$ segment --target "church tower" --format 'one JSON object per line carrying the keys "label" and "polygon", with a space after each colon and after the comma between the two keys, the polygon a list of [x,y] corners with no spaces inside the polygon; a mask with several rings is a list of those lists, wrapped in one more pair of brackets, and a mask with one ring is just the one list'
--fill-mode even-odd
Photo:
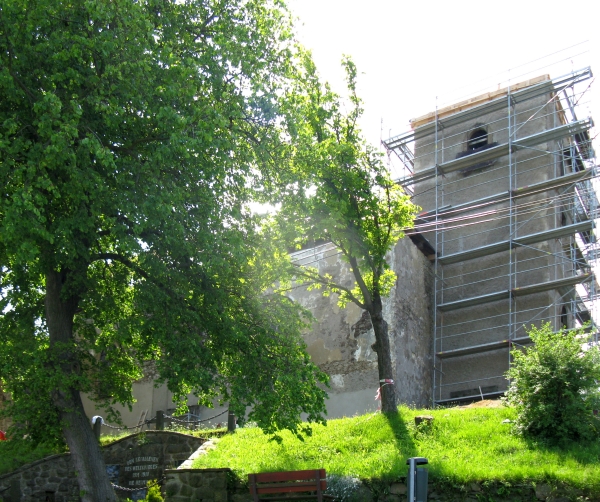
{"label": "church tower", "polygon": [[501,88],[434,111],[411,121],[412,131],[384,141],[385,147],[402,161],[407,175],[399,180],[422,209],[412,237],[433,263],[435,272],[434,379],[434,405],[500,396],[509,386],[504,376],[510,364],[509,348],[530,343],[526,330],[529,326],[550,323],[553,329],[573,328],[593,319],[590,313],[597,286],[590,264],[594,247],[593,225],[598,204],[591,180],[596,176],[596,165],[590,139],[591,118],[580,115],[580,104],[585,101],[592,74],[588,68],[557,78],[544,75]]}

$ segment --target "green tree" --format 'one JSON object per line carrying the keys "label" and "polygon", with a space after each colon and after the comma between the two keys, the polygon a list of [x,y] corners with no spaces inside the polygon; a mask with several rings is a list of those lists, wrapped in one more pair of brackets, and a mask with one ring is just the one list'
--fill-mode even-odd
{"label": "green tree", "polygon": [[518,431],[524,435],[557,443],[566,440],[577,440],[597,438],[600,431],[600,420],[593,415],[593,409],[597,408],[600,396],[600,352],[597,346],[592,346],[583,351],[582,344],[588,337],[583,330],[563,330],[554,333],[550,323],[544,323],[540,328],[532,326],[528,333],[535,345],[529,347],[515,348],[511,351],[513,362],[506,375],[510,380],[510,386],[505,400],[517,410],[516,426]]}
{"label": "green tree", "polygon": [[268,290],[279,274],[272,261],[264,268],[259,259],[268,252],[245,205],[269,170],[270,152],[278,138],[280,88],[288,78],[292,55],[288,16],[278,0],[160,0],[99,2],[86,0],[4,0],[0,5],[0,336],[0,383],[13,399],[8,411],[22,432],[34,440],[64,438],[70,449],[84,500],[115,500],[92,429],[83,411],[80,392],[85,392],[110,411],[113,404],[132,402],[131,383],[142,376],[142,364],[152,360],[160,377],[181,402],[192,391],[204,405],[218,395],[240,415],[252,405],[251,418],[269,432],[285,427],[297,431],[301,412],[313,421],[322,421],[325,394],[316,386],[326,378],[310,361],[298,333],[307,325],[303,311],[283,295]]}
{"label": "green tree", "polygon": [[[362,113],[361,102],[356,92],[356,68],[351,60],[345,58],[343,65],[346,71],[350,103],[345,103],[325,85],[321,84],[309,54],[304,54],[304,63],[290,101],[288,129],[292,170],[282,173],[282,206],[276,218],[283,242],[299,249],[308,242],[333,242],[350,265],[355,281],[354,287],[346,287],[333,277],[320,274],[317,269],[296,264],[294,273],[301,280],[307,281],[312,287],[323,288],[324,294],[337,294],[341,305],[352,302],[369,313],[376,339],[374,349],[377,353],[379,380],[393,379],[393,371],[388,326],[383,316],[383,299],[395,284],[396,276],[386,261],[386,254],[403,236],[403,229],[412,226],[418,208],[391,178],[378,153],[363,140],[357,122]],[[396,411],[396,398],[394,384],[381,385],[382,411],[389,412]],[[348,113],[341,111],[346,104],[350,105]],[[307,117],[303,122],[299,117]]]}

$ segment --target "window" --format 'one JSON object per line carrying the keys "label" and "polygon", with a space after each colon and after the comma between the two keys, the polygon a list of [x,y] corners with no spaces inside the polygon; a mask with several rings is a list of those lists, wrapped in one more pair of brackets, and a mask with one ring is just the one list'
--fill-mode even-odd
{"label": "window", "polygon": [[[459,152],[456,156],[456,158],[464,157],[476,154],[493,147],[497,146],[497,143],[490,143],[490,138],[486,129],[483,127],[476,125],[474,130],[468,134],[466,141],[466,147],[464,151]],[[493,165],[497,161],[494,159],[490,160],[484,160],[471,165],[459,171],[466,176],[474,172],[482,170]]]}
{"label": "window", "polygon": [[482,147],[486,146],[488,143],[488,136],[487,132],[483,129],[477,129],[471,134],[467,143],[467,151],[473,151],[477,150]]}

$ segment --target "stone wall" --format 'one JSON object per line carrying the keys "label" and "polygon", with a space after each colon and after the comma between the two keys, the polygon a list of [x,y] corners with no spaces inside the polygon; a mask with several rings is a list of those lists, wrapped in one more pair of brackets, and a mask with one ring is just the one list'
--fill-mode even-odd
{"label": "stone wall", "polygon": [[[161,479],[166,469],[176,468],[201,446],[205,440],[195,437],[175,432],[163,431],[147,431],[119,440],[104,448],[104,460],[115,484],[129,489],[144,488],[148,481]],[[126,491],[120,490],[119,495],[126,493]]]}
{"label": "stone wall", "polygon": [[76,476],[71,463],[71,457],[68,453],[51,456],[24,466],[8,474],[0,476],[0,497],[3,502],[28,502],[50,500],[61,502],[79,501],[79,489]]}
{"label": "stone wall", "polygon": [[187,469],[167,470],[165,473],[167,480],[164,491],[167,502],[187,502],[191,501],[206,502],[228,502],[230,499],[228,491],[228,486],[232,484],[233,476],[232,471],[226,467],[219,469]]}
{"label": "stone wall", "polygon": [[[103,448],[104,459],[112,482],[128,490],[117,490],[117,495],[121,498],[129,498],[136,500],[145,496],[145,487],[148,481],[162,479],[166,470],[176,468],[203,444],[204,439],[169,431],[147,431],[121,439]],[[70,453],[50,457],[24,466],[10,473],[0,476],[0,497],[3,502],[30,502],[48,500],[55,502],[79,501],[79,489],[75,472],[72,466]]]}
{"label": "stone wall", "polygon": [[[329,399],[327,403],[328,417],[333,418],[375,411],[379,405],[374,399],[378,387],[377,354],[371,349],[375,341],[374,332],[368,314],[353,304],[349,304],[343,309],[337,305],[337,296],[324,297],[319,290],[308,291],[306,287],[297,287],[290,296],[311,311],[316,320],[311,329],[303,335],[313,362],[330,375]],[[433,277],[432,266],[409,238],[400,240],[388,255],[388,261],[398,276],[397,283],[384,303],[384,319],[388,322],[395,376],[396,392],[400,402],[422,406],[430,405],[432,384]],[[353,278],[349,265],[330,244],[295,253],[293,257],[301,256],[303,260],[318,268],[320,272],[330,274],[337,282],[352,288]]]}
{"label": "stone wall", "polygon": [[[533,501],[558,502],[565,502],[569,500],[599,500],[596,495],[562,484],[536,483],[524,480],[520,483],[505,483],[501,482],[471,483],[459,485],[430,478],[428,485],[428,500],[438,502],[476,502],[482,500],[493,500],[499,502],[529,502]],[[252,502],[252,497],[246,484],[235,478],[229,469],[184,469],[173,471],[167,471],[167,482],[165,502]],[[353,483],[351,489],[346,488],[342,491],[348,502],[408,502],[405,477],[393,482],[384,482],[377,480]],[[328,491],[330,494],[339,496],[342,494]]]}

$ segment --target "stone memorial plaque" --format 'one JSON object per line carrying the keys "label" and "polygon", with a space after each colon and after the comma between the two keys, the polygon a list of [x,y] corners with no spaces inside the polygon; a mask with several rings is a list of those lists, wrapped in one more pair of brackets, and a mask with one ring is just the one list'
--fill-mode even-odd
{"label": "stone memorial plaque", "polygon": [[166,468],[172,468],[178,466],[200,447],[204,439],[170,431],[146,431],[117,440],[103,449],[103,454],[109,476],[115,487],[118,497],[134,500],[140,500],[145,497],[148,483],[156,481],[160,484],[164,483],[164,472]]}
{"label": "stone memorial plaque", "polygon": [[158,456],[142,455],[138,455],[127,459],[125,464],[120,471],[119,480],[119,485],[128,488],[144,488],[149,481],[157,480],[161,478],[162,474],[162,461]]}

